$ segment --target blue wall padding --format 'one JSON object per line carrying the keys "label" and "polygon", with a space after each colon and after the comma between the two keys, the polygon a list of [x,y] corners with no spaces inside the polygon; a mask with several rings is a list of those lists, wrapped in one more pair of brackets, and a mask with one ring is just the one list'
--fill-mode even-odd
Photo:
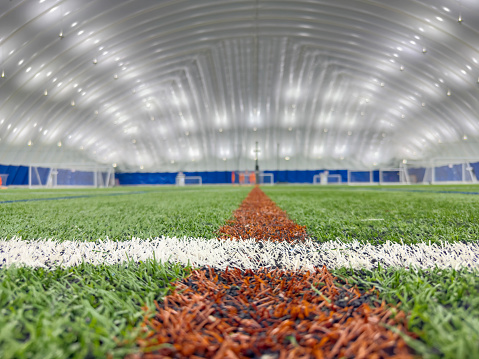
{"label": "blue wall padding", "polygon": [[8,174],[7,183],[2,185],[28,185],[28,167],[24,166],[18,166],[0,165],[0,174]]}
{"label": "blue wall padding", "polygon": [[[120,185],[156,185],[175,184],[175,179],[178,172],[171,173],[166,172],[162,173],[116,173],[115,177],[119,182]],[[273,173],[275,183],[313,183],[313,176],[323,172],[326,170],[284,170],[282,171],[264,171],[264,173]],[[3,185],[28,185],[28,167],[24,166],[18,166],[0,165],[0,174],[8,174],[7,183]],[[205,171],[201,172],[185,172],[185,176],[202,176],[202,184],[231,184],[232,176],[232,171],[214,171],[210,172]],[[452,168],[445,166],[436,168],[436,179],[444,181],[458,180],[460,178],[462,171],[461,165],[453,165]],[[363,172],[359,171],[353,173],[352,182],[369,182],[369,171]],[[83,184],[91,180],[91,175],[78,170],[74,175],[79,184]],[[386,182],[398,181],[398,171],[384,172],[383,179]],[[416,175],[418,179],[422,179],[425,172],[425,168],[412,168],[408,170],[410,176]],[[347,170],[330,170],[328,174],[333,175],[339,174],[343,183],[347,183]],[[38,167],[38,172],[43,184],[45,182],[49,171],[45,168]],[[476,174],[479,175],[479,162],[470,164]],[[379,170],[373,171],[373,182],[379,182]],[[59,179],[61,176],[61,169],[59,172]],[[238,176],[236,176],[236,183],[238,183]]]}
{"label": "blue wall padding", "polygon": [[462,165],[452,165],[451,167],[447,166],[436,167],[435,170],[435,180],[440,182],[441,181],[458,181],[462,180]]}
{"label": "blue wall padding", "polygon": [[[368,183],[370,182],[370,172],[368,171],[353,171],[355,172],[351,172],[350,176],[351,182],[355,183],[355,182],[359,183],[363,182]],[[374,180],[374,172],[373,174],[373,182]]]}
{"label": "blue wall padding", "polygon": [[[399,182],[400,177],[399,172],[400,171],[384,171],[382,174],[382,179],[384,183],[393,182]],[[378,171],[378,175],[379,177],[379,173]]]}
{"label": "blue wall padding", "polygon": [[[422,183],[425,175],[426,169],[424,168],[412,168],[408,170],[408,172],[410,180],[411,181],[414,183]],[[414,176],[415,178],[417,180],[414,180]]]}

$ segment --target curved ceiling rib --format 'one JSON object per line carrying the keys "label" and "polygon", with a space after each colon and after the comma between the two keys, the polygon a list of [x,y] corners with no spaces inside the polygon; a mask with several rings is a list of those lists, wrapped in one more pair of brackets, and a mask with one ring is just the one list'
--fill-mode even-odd
{"label": "curved ceiling rib", "polygon": [[92,162],[114,165],[125,171],[231,170],[253,168],[254,145],[259,142],[261,169],[371,168],[396,165],[404,159],[427,161],[435,157],[479,157],[479,2],[471,0],[403,0],[294,0],[163,1],[143,0],[24,0],[1,2],[0,10],[0,84],[0,163],[10,164]]}

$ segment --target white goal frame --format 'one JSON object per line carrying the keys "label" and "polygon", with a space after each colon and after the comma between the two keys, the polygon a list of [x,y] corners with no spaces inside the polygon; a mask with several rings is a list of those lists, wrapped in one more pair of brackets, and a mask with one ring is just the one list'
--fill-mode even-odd
{"label": "white goal frame", "polygon": [[[176,186],[198,185],[201,186],[202,184],[202,177],[200,176],[186,176],[181,172],[176,176],[175,181]],[[192,183],[189,181],[197,181],[197,183]]]}
{"label": "white goal frame", "polygon": [[[259,176],[260,184],[265,185],[274,185],[274,175],[271,173],[260,173]],[[269,183],[264,181],[267,178],[269,178]]]}
{"label": "white goal frame", "polygon": [[[339,174],[329,174],[325,175],[324,172],[323,173],[317,174],[313,176],[313,184],[318,185],[316,184],[329,185],[338,185],[342,184],[342,176]],[[332,182],[329,180],[334,178],[338,181],[334,181]]]}
{"label": "white goal frame", "polygon": [[[50,164],[33,164],[29,165],[28,176],[28,186],[30,189],[37,188],[85,188],[92,187],[96,188],[113,187],[115,179],[114,168],[109,166],[93,164]],[[84,173],[91,173],[91,183],[78,184],[58,183],[58,174],[64,171],[66,173],[76,173],[76,171]],[[41,168],[45,174],[42,175],[37,171]]]}

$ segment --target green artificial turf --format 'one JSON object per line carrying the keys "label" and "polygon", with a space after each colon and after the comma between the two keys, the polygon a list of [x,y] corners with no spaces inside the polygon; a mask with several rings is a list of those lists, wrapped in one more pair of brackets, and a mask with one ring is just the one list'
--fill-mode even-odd
{"label": "green artificial turf", "polygon": [[[0,237],[9,239],[16,236],[26,239],[51,238],[62,240],[94,241],[98,239],[125,240],[137,237],[145,239],[161,236],[182,236],[213,238],[220,226],[224,224],[252,188],[216,186],[194,188],[152,187],[117,188],[105,190],[94,190],[44,191],[35,190],[31,193],[26,190],[14,190],[7,200],[30,199],[35,201],[0,204]],[[51,196],[58,198],[76,196],[86,196],[88,197],[51,200],[38,200]]]}
{"label": "green artificial turf", "polygon": [[[134,350],[135,338],[139,335],[138,328],[145,314],[150,316],[154,315],[154,300],[159,301],[168,292],[171,281],[185,276],[190,270],[177,265],[163,264],[152,260],[136,264],[130,263],[108,266],[96,266],[85,264],[67,269],[49,270],[12,267],[0,270],[0,355],[1,359],[107,358],[107,354],[115,358],[120,358]],[[146,312],[141,309],[146,304],[150,310]]]}
{"label": "green artificial turf", "polygon": [[419,354],[425,358],[473,359],[478,357],[479,349],[479,272],[469,272],[465,270],[441,269],[419,270],[398,269],[354,270],[343,268],[331,271],[336,276],[366,290],[374,287],[378,289],[379,301],[383,300],[388,303],[397,304],[399,308],[409,314],[409,330],[419,335],[420,340],[414,341],[409,340],[408,344]]}
{"label": "green artificial turf", "polygon": [[[264,186],[263,191],[284,210],[288,213],[289,217],[301,225],[305,225],[309,234],[321,242],[339,239],[343,241],[358,240],[378,244],[388,241],[410,244],[425,241],[437,242],[444,241],[475,241],[479,235],[479,214],[476,209],[479,204],[479,195],[452,193],[435,193],[439,191],[459,191],[461,187],[436,186],[380,187],[288,186],[280,186],[268,187]],[[479,186],[467,186],[461,190],[479,192]]]}
{"label": "green artificial turf", "polygon": [[[103,266],[82,265],[76,268],[51,270],[19,268],[0,269],[0,358],[64,358],[105,357],[108,353],[118,358],[136,349],[132,341],[138,333],[138,325],[143,314],[141,307],[145,303],[150,307],[166,293],[170,282],[187,274],[190,269],[148,261],[138,264]],[[184,236],[212,238],[250,191],[252,187],[185,187],[134,187],[93,190],[74,190],[46,191],[9,190],[0,192],[0,201],[34,199],[42,200],[0,204],[0,237],[21,236],[26,239],[51,238],[58,240],[74,239],[87,241],[106,238],[124,240],[134,237]],[[477,209],[479,196],[447,192],[479,192],[479,186],[408,186],[380,187],[264,186],[263,190],[299,224],[306,225],[309,233],[320,241],[339,239],[345,241],[356,239],[376,244],[386,241],[413,243],[420,241],[476,241],[479,233]],[[479,351],[479,273],[449,270],[378,269],[370,271],[354,271],[344,268],[332,271],[335,275],[364,289],[375,287],[379,290],[379,299],[397,305],[410,315],[410,330],[419,335],[419,340],[409,343],[422,356],[428,358],[476,358]],[[86,197],[49,200],[42,199],[73,196]]]}

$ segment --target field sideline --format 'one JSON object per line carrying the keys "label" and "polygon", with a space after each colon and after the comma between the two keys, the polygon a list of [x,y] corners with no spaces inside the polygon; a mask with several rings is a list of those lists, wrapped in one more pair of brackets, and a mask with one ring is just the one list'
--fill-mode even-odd
{"label": "field sideline", "polygon": [[170,282],[187,275],[192,267],[209,265],[222,269],[226,267],[254,268],[279,265],[285,268],[305,270],[324,263],[338,277],[346,279],[364,289],[377,288],[379,299],[395,304],[409,314],[409,329],[420,337],[409,344],[423,357],[472,358],[479,350],[479,283],[477,266],[479,262],[477,209],[479,186],[336,187],[290,186],[261,187],[297,224],[305,226],[311,239],[305,244],[266,244],[259,248],[255,242],[245,239],[235,244],[211,240],[252,188],[244,187],[204,186],[179,189],[174,187],[129,187],[95,190],[9,190],[0,192],[0,306],[0,357],[8,358],[104,357],[108,354],[119,358],[135,350],[134,338],[138,335],[137,325],[145,314],[141,308],[145,304],[150,308],[167,293]]}

